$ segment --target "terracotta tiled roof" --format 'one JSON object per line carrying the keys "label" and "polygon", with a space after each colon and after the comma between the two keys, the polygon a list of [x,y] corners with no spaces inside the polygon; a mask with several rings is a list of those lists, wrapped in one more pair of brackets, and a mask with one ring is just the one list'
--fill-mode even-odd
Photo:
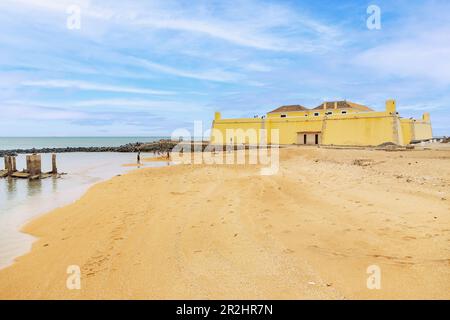
{"label": "terracotta tiled roof", "polygon": [[340,109],[356,109],[362,111],[372,111],[374,110],[364,105],[359,104],[348,101],[329,101],[329,102],[325,102],[320,105],[317,107],[313,109],[315,110],[324,109],[324,104],[326,103],[327,105],[327,109],[332,109],[335,107],[335,103],[337,103],[337,108]]}
{"label": "terracotta tiled roof", "polygon": [[271,111],[269,113],[287,112],[304,111],[309,109],[304,107],[300,105],[285,105],[287,106],[282,106]]}

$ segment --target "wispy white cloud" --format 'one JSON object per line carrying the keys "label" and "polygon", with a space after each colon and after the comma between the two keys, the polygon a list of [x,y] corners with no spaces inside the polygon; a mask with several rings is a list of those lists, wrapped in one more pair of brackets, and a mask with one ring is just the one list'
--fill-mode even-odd
{"label": "wispy white cloud", "polygon": [[157,9],[142,16],[136,16],[131,23],[140,27],[171,30],[200,35],[224,41],[235,45],[257,49],[279,52],[310,52],[319,50],[330,49],[342,41],[342,34],[338,28],[321,22],[317,19],[298,12],[288,5],[269,2],[245,1],[236,1],[228,6],[221,6],[219,11],[210,10],[207,6],[203,7],[192,6],[189,10],[173,10],[169,12]]}
{"label": "wispy white cloud", "polygon": [[[450,20],[448,14],[450,10],[450,5],[448,1],[433,0],[435,1],[408,2],[408,5],[398,3],[394,6],[395,10],[389,13],[398,15],[398,17],[382,27],[377,34],[373,34],[373,38],[378,40],[375,42],[371,41],[372,45],[363,49],[357,48],[357,52],[351,61],[361,70],[369,70],[372,75],[411,82],[420,81],[431,83],[440,87],[450,85],[450,27]],[[410,92],[415,92],[411,87]],[[364,43],[359,47],[365,47]],[[383,6],[390,8],[387,4]]]}
{"label": "wispy white cloud", "polygon": [[18,103],[7,103],[3,104],[2,109],[2,115],[3,119],[11,120],[15,119],[42,120],[48,120],[52,121],[57,120],[67,120],[84,119],[88,117],[84,112],[76,111],[64,108],[58,108],[39,105],[25,104]]}
{"label": "wispy white cloud", "polygon": [[269,2],[265,3],[254,1],[237,1],[228,6],[221,6],[221,11],[213,10],[202,3],[193,3],[189,6],[183,6],[175,1],[153,1],[149,3],[130,4],[112,3],[106,6],[97,1],[74,1],[62,0],[57,2],[46,0],[39,1],[29,0],[7,1],[9,7],[24,6],[46,10],[55,14],[65,12],[69,5],[76,4],[80,6],[83,18],[88,19],[109,22],[113,24],[150,30],[154,29],[169,30],[206,36],[211,38],[225,41],[235,45],[264,50],[284,52],[309,52],[331,48],[341,42],[339,38],[342,34],[338,29],[311,17],[300,14],[288,6]]}
{"label": "wispy white cloud", "polygon": [[262,63],[254,62],[252,62],[244,66],[245,69],[258,72],[268,72],[272,71],[272,68]]}
{"label": "wispy white cloud", "polygon": [[23,86],[37,87],[50,89],[55,88],[69,88],[81,90],[114,92],[123,93],[145,94],[152,95],[171,95],[176,93],[171,91],[155,90],[142,88],[119,86],[107,85],[95,83],[80,81],[75,81],[59,79],[57,80],[46,80],[28,81],[24,81],[20,84]]}
{"label": "wispy white cloud", "polygon": [[185,101],[177,101],[137,99],[98,99],[96,100],[87,100],[77,101],[70,103],[69,101],[68,105],[75,107],[121,107],[130,108],[151,109],[157,111],[174,111],[195,112],[205,110],[204,104],[197,103]]}
{"label": "wispy white cloud", "polygon": [[415,36],[405,40],[395,41],[387,43],[368,49],[355,57],[354,62],[358,66],[370,68],[374,73],[403,78],[423,78],[437,83],[446,84],[450,84],[450,24],[448,29],[443,29],[435,30],[426,35]]}
{"label": "wispy white cloud", "polygon": [[420,103],[415,103],[401,105],[399,106],[399,110],[413,111],[421,111],[423,112],[428,111],[444,110],[449,108],[449,106],[444,104],[441,103],[443,102],[437,101],[426,101],[428,102]]}
{"label": "wispy white cloud", "polygon": [[242,76],[236,73],[228,72],[219,69],[203,71],[202,70],[196,71],[188,71],[173,67],[153,62],[145,59],[137,58],[132,58],[132,60],[136,62],[141,66],[146,69],[151,70],[158,71],[163,73],[185,78],[189,78],[201,80],[206,80],[220,82],[233,82],[242,81]]}

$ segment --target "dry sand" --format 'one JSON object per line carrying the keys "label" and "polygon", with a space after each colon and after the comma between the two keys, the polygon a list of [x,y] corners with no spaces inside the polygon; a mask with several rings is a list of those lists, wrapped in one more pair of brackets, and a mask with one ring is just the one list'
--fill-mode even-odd
{"label": "dry sand", "polygon": [[[103,298],[192,299],[219,298],[230,299],[243,298],[256,299],[429,298],[450,299],[450,151],[431,150],[394,152],[363,150],[342,150],[302,147],[281,150],[280,172],[275,176],[260,176],[258,166],[181,165],[170,167],[140,169],[94,186],[79,200],[73,204],[56,210],[28,224],[23,231],[39,237],[31,252],[19,258],[15,264],[0,271],[0,298],[39,299]],[[67,269],[68,265],[79,265],[81,269],[81,290],[66,289]],[[366,268],[377,264],[381,269],[381,290],[368,290]]]}

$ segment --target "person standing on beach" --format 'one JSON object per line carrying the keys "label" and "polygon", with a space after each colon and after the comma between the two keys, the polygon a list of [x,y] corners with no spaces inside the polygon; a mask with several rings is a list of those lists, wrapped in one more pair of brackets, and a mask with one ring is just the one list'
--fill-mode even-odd
{"label": "person standing on beach", "polygon": [[140,151],[138,151],[137,158],[137,163],[140,164]]}

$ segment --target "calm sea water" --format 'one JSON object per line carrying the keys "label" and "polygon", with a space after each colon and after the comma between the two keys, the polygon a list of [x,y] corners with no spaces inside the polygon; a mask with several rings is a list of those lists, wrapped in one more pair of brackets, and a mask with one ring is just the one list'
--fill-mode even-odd
{"label": "calm sea water", "polygon": [[[31,236],[20,232],[20,228],[27,222],[34,218],[55,208],[69,204],[80,197],[94,184],[136,168],[122,165],[136,163],[136,153],[62,153],[57,155],[58,171],[68,173],[59,178],[51,178],[40,180],[29,181],[25,179],[16,179],[0,178],[0,269],[12,263],[14,259],[30,250],[32,243],[35,239]],[[116,146],[131,142],[159,140],[159,137],[143,138],[124,138],[12,138],[0,138],[0,149],[33,148],[67,146]],[[41,154],[43,171],[51,171],[51,154]],[[25,168],[25,155],[20,154],[17,158],[17,166],[18,170]],[[167,166],[168,162],[144,162],[141,166]],[[150,153],[140,155],[144,157],[150,157],[155,155]],[[0,167],[3,168],[3,161],[1,157]]]}
{"label": "calm sea water", "polygon": [[123,145],[128,143],[143,142],[150,142],[168,138],[169,137],[159,137],[0,137],[0,150],[23,149],[40,148],[81,147],[114,147]]}

